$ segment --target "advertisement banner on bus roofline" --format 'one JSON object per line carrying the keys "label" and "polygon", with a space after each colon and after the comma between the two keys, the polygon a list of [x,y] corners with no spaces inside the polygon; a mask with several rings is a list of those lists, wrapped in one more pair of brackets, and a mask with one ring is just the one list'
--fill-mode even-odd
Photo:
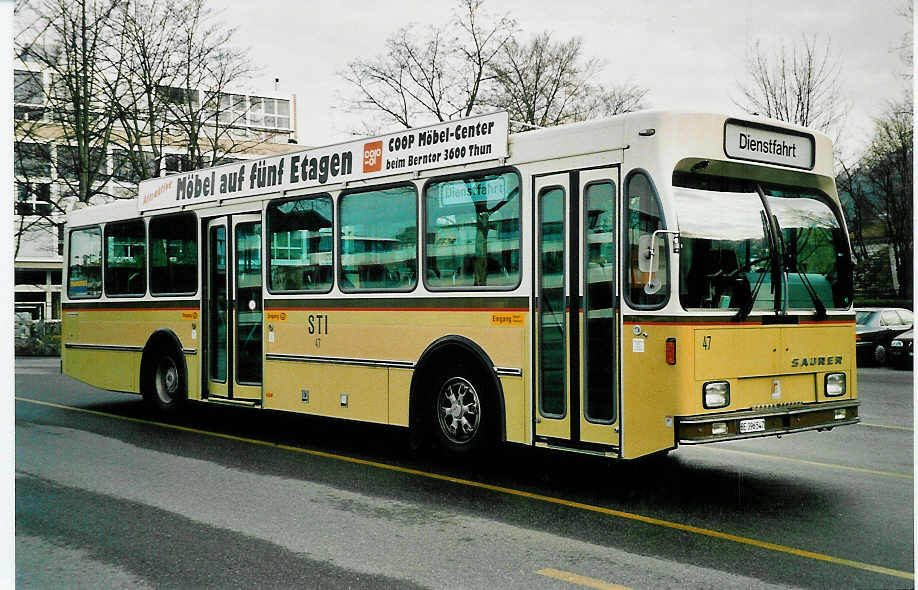
{"label": "advertisement banner on bus roofline", "polygon": [[377,137],[250,160],[148,180],[141,182],[137,201],[139,211],[153,210],[331,184],[503,158],[507,157],[509,116],[505,111],[471,118],[440,123],[426,127],[410,129]]}

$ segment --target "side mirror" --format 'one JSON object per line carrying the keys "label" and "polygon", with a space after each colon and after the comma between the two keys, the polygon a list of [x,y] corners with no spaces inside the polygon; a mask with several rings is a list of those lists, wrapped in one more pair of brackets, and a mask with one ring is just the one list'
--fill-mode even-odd
{"label": "side mirror", "polygon": [[653,238],[653,234],[645,234],[640,236],[638,248],[638,268],[640,272],[647,273],[651,273],[656,272],[658,265],[658,260],[654,251]]}

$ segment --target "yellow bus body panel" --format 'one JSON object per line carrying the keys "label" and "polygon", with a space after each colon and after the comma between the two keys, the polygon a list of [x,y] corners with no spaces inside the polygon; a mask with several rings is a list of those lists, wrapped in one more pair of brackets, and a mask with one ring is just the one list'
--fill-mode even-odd
{"label": "yellow bus body panel", "polygon": [[[190,352],[184,353],[188,374],[188,394],[190,399],[200,399],[198,339],[191,337],[200,335],[199,313],[196,309],[184,308],[169,309],[117,308],[118,303],[113,302],[109,308],[84,307],[79,304],[65,304],[62,320],[63,347],[61,352],[64,373],[99,388],[140,394],[140,366],[143,348],[154,331],[161,329],[170,330],[177,336],[183,349]],[[105,347],[122,347],[133,350],[114,350]]]}
{"label": "yellow bus body panel", "polygon": [[[516,369],[524,372],[528,362],[528,335],[524,311],[427,309],[344,309],[321,306],[306,308],[309,302],[304,299],[302,307],[267,307],[265,317],[265,407],[320,415],[407,426],[409,421],[409,396],[413,365],[433,342],[444,336],[462,336],[477,344],[497,367]],[[507,440],[529,443],[528,427],[530,416],[526,381],[522,377],[500,376],[504,396]],[[340,396],[348,387],[354,392],[364,390],[357,405],[341,408]],[[508,313],[523,316],[511,324],[495,319],[494,314],[502,316]],[[318,360],[278,360],[270,355],[303,356]],[[303,389],[309,390],[310,403],[302,403]],[[370,360],[382,366],[351,366]],[[384,366],[388,363],[409,365],[405,368]],[[311,401],[317,394],[322,401]]]}
{"label": "yellow bus body panel", "polygon": [[[807,403],[855,399],[857,390],[854,327],[853,320],[832,323],[768,326],[757,324],[712,324],[629,322],[624,325],[623,418],[623,457],[632,458],[673,447],[676,443],[673,424],[679,417]],[[727,381],[730,385],[730,404],[726,408],[706,409],[703,402],[703,386],[709,381]],[[846,394],[830,398],[825,396],[825,378],[828,373],[846,374]],[[667,365],[665,358],[665,343],[668,338],[676,338],[676,365]],[[634,326],[641,326],[641,335],[632,334]]]}

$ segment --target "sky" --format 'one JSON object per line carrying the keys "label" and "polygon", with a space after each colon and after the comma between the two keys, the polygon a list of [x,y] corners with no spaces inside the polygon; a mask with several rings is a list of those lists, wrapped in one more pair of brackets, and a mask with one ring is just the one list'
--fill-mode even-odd
{"label": "sky", "polygon": [[[514,16],[524,39],[543,31],[551,31],[555,39],[582,37],[585,56],[602,58],[606,64],[599,78],[609,85],[628,81],[648,89],[645,104],[651,108],[676,108],[732,113],[741,112],[732,100],[739,97],[738,82],[742,79],[747,52],[757,41],[768,48],[797,43],[806,34],[828,42],[842,65],[841,87],[851,106],[843,137],[845,152],[857,152],[869,142],[873,117],[880,116],[889,101],[899,99],[909,82],[902,78],[906,68],[895,48],[911,24],[898,14],[904,0],[706,0],[605,0],[485,0],[484,11]],[[212,4],[222,8],[222,20],[238,27],[234,41],[248,50],[261,75],[252,81],[252,91],[274,91],[276,77],[280,93],[297,95],[298,135],[300,144],[318,146],[348,140],[352,130],[360,127],[358,118],[342,108],[352,91],[339,75],[353,59],[382,54],[385,40],[401,26],[413,24],[422,33],[427,25],[448,22],[457,3],[447,0],[353,0],[334,2],[265,0],[251,1],[226,0]]]}

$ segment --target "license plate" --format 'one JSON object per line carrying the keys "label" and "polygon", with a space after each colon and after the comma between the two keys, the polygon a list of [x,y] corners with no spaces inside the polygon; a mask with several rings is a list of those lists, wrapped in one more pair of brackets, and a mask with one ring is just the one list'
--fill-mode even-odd
{"label": "license plate", "polygon": [[765,430],[765,419],[750,419],[748,420],[743,420],[739,422],[739,433],[748,433],[761,432]]}

